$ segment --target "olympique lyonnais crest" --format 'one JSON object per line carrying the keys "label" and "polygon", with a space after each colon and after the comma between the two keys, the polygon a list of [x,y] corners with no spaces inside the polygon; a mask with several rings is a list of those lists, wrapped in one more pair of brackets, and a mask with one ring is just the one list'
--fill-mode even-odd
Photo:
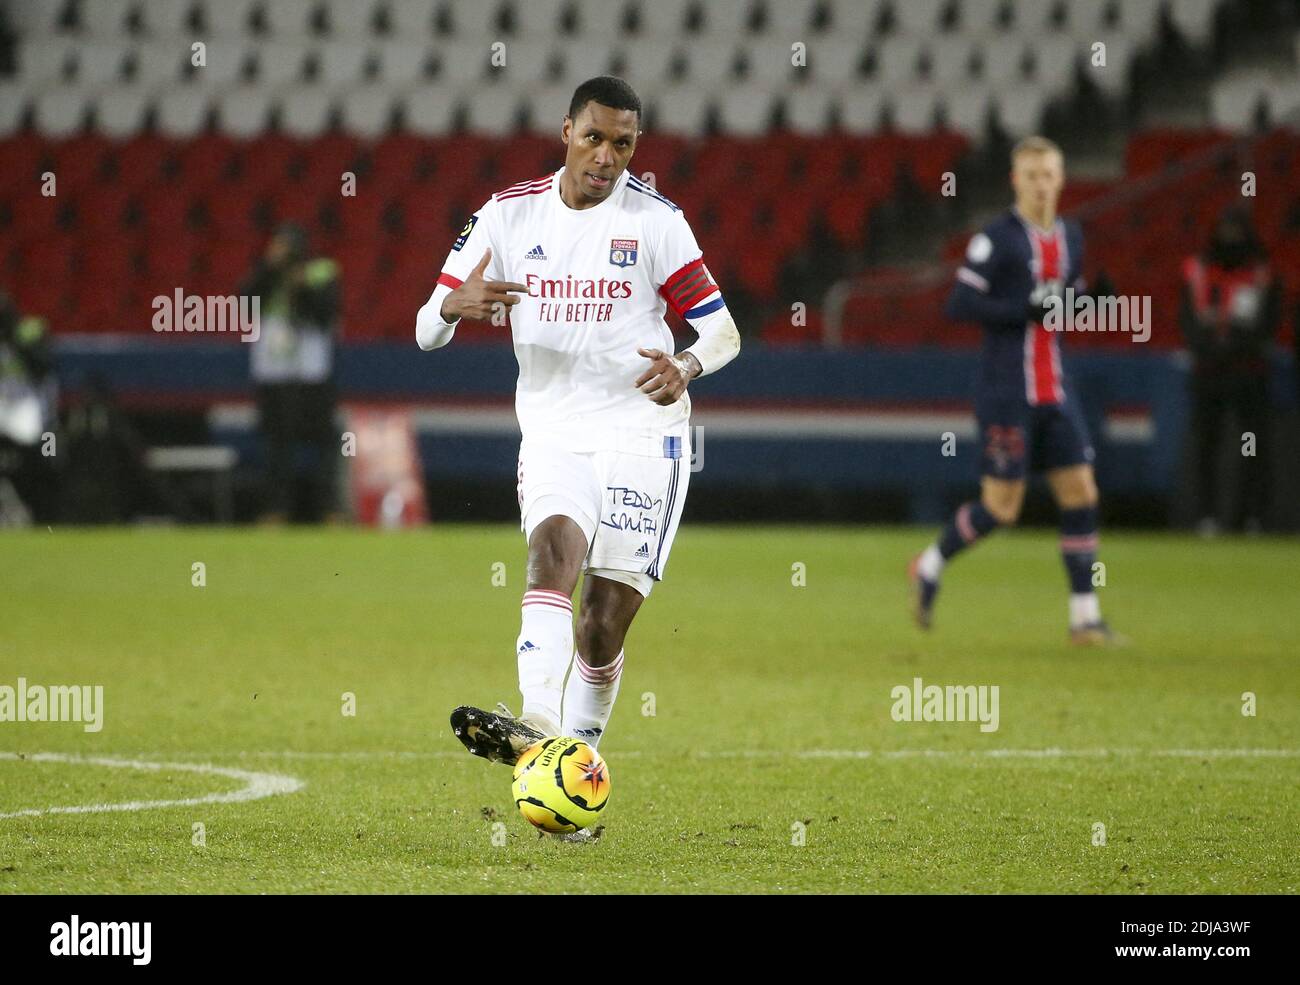
{"label": "olympique lyonnais crest", "polygon": [[635,265],[637,258],[638,241],[633,239],[611,239],[610,264],[623,268]]}

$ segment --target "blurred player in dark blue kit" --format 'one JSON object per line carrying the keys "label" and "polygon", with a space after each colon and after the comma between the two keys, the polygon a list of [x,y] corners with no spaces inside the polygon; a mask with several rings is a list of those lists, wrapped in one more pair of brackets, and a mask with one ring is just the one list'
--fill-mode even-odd
{"label": "blurred player in dark blue kit", "polygon": [[1098,494],[1092,467],[1094,453],[1078,402],[1062,370],[1057,334],[1042,325],[1050,307],[1059,306],[1066,287],[1082,291],[1083,238],[1078,225],[1056,216],[1057,203],[1065,179],[1061,149],[1043,137],[1028,137],[1017,144],[1012,154],[1012,181],[1016,204],[971,239],[945,312],[954,320],[978,322],[985,328],[976,396],[977,433],[982,447],[980,499],[962,505],[935,542],[913,560],[910,570],[917,623],[929,629],[943,568],[949,560],[1001,525],[1015,524],[1022,508],[1029,469],[1043,471],[1060,511],[1061,550],[1070,585],[1069,624],[1071,642],[1096,646],[1119,641],[1102,619],[1092,580],[1098,545]]}

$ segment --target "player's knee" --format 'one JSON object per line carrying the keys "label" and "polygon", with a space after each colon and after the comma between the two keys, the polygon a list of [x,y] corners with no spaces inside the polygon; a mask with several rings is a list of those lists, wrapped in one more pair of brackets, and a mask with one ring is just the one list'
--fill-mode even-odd
{"label": "player's knee", "polygon": [[615,659],[623,646],[624,638],[624,628],[621,622],[611,614],[595,609],[584,608],[579,617],[576,638],[577,648],[583,659],[590,666],[597,667],[607,665]]}
{"label": "player's knee", "polygon": [[984,507],[1000,526],[1013,526],[1018,522],[1023,501],[1023,497],[1011,495],[1004,496],[986,496],[981,500]]}

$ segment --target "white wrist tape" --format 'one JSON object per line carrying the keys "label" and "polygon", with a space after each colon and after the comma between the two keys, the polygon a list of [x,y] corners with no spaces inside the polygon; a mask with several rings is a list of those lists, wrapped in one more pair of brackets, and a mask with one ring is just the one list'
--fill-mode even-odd
{"label": "white wrist tape", "polygon": [[445,345],[452,340],[457,322],[445,322],[441,315],[442,304],[452,289],[445,285],[438,285],[430,298],[417,314],[416,335],[417,342],[421,349],[428,351]]}
{"label": "white wrist tape", "polygon": [[724,307],[690,324],[699,336],[698,340],[684,351],[693,354],[701,366],[701,376],[706,375],[723,367],[739,354],[741,342],[739,332],[728,310]]}

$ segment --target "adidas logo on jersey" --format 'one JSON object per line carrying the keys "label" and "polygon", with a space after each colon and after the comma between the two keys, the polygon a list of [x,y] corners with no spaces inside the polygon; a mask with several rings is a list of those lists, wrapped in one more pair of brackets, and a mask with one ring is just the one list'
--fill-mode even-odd
{"label": "adidas logo on jersey", "polygon": [[519,653],[530,653],[541,649],[530,641],[525,640],[518,650]]}
{"label": "adidas logo on jersey", "polygon": [[525,255],[525,259],[536,260],[546,260],[547,258],[541,246],[537,245]]}
{"label": "adidas logo on jersey", "polygon": [[649,554],[648,541],[640,546],[634,554],[634,557],[641,559],[648,559],[650,555]]}

